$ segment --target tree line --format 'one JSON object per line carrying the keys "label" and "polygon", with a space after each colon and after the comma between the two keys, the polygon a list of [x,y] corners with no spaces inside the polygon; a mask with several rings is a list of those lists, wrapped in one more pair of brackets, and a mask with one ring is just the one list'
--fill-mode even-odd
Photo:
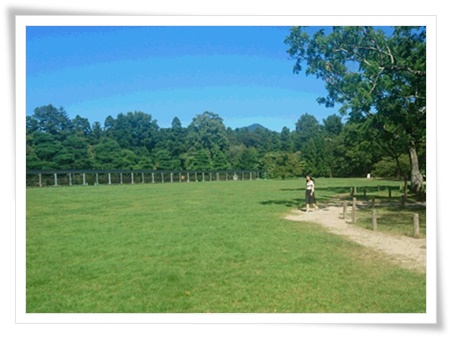
{"label": "tree line", "polygon": [[316,98],[318,103],[333,108],[337,103],[340,107],[338,112],[319,122],[313,115],[306,113],[300,116],[292,130],[286,127],[279,133],[261,127],[255,130],[226,128],[220,115],[207,111],[195,116],[187,127],[183,127],[179,119],[175,117],[170,128],[160,128],[150,114],[138,111],[118,114],[116,118],[108,116],[102,126],[98,121],[91,125],[87,119],[79,116],[71,120],[63,109],[49,105],[36,108],[33,115],[27,117],[27,169],[133,169],[191,170],[262,169],[271,176],[284,178],[301,175],[355,177],[370,173],[375,176],[410,179],[412,192],[422,192],[424,187],[423,178],[426,166],[426,27],[392,27],[392,32],[368,26],[337,26],[310,32],[308,27],[292,27],[284,42],[288,45],[287,52],[294,61],[293,72],[313,75],[324,81],[328,96]]}
{"label": "tree line", "polygon": [[313,75],[323,80],[328,93],[327,97],[319,97],[317,102],[331,108],[337,103],[341,105],[340,113],[347,116],[361,127],[366,129],[367,139],[374,140],[395,162],[400,169],[404,154],[408,154],[410,165],[411,190],[416,193],[422,192],[424,188],[423,176],[426,142],[426,27],[401,26],[391,27],[387,30],[368,26],[337,26],[330,30],[320,29],[313,33],[308,32],[307,27],[291,27],[290,35],[284,41],[289,47],[287,52],[295,61],[293,72],[299,73],[304,71],[306,75]]}
{"label": "tree line", "polygon": [[50,104],[36,108],[33,115],[26,117],[26,159],[27,169],[110,169],[197,170],[264,170],[271,177],[287,178],[309,174],[330,177],[364,176],[368,173],[381,176],[402,177],[410,171],[407,154],[400,157],[400,167],[393,158],[388,156],[363,125],[353,122],[344,123],[341,116],[334,114],[319,122],[313,115],[306,113],[300,116],[292,131],[285,126],[280,133],[259,126],[254,129],[226,127],[222,118],[217,114],[207,111],[195,116],[186,128],[176,116],[168,128],[159,127],[156,120],[149,114],[139,111],[118,114],[115,118],[109,115],[102,125],[98,122],[90,123],[88,119],[80,116],[70,119],[67,112]]}

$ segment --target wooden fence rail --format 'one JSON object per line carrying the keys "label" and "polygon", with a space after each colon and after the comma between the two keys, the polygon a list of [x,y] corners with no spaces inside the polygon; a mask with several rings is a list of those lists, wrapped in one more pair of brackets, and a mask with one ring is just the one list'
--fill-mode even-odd
{"label": "wooden fence rail", "polygon": [[[377,212],[375,208],[375,199],[376,198],[372,197],[371,203],[372,213],[371,211],[372,229],[373,231],[377,231],[378,226],[377,221]],[[413,237],[420,237],[419,214],[417,213],[413,213]],[[357,201],[356,197],[352,197],[351,219],[351,223],[356,225]],[[344,200],[342,205],[343,209],[343,220],[347,222],[346,220],[347,210],[347,200]],[[404,196],[402,195],[400,207],[403,208],[404,206]],[[352,196],[354,190],[352,187],[350,194]]]}
{"label": "wooden fence rail", "polygon": [[265,172],[254,170],[245,171],[239,170],[213,171],[188,171],[144,170],[26,170],[26,187],[66,186],[81,185],[85,186],[90,185],[136,184],[199,182],[226,181],[256,180],[266,177]]}

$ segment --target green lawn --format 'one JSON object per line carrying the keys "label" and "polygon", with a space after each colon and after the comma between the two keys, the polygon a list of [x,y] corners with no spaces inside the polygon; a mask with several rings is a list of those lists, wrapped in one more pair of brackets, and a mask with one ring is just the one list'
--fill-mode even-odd
{"label": "green lawn", "polygon": [[[285,312],[302,313],[421,313],[426,311],[426,275],[402,269],[388,262],[385,258],[341,237],[330,234],[316,224],[292,222],[282,219],[284,215],[304,202],[304,180],[274,181],[253,181],[158,184],[44,188],[27,189],[27,238],[26,247],[27,279],[26,312],[107,313],[141,313],[148,312],[171,313]],[[316,181],[319,204],[340,193],[348,192],[350,185],[367,183],[362,180],[322,179]],[[380,182],[385,185],[399,186],[400,183]],[[369,181],[375,186],[380,183]]]}
{"label": "green lawn", "polygon": [[[403,182],[395,181],[382,181],[374,179],[370,180],[364,179],[320,179],[318,183],[319,195],[325,203],[330,199],[334,202],[343,202],[345,199],[350,207],[353,198],[350,194],[350,186],[357,187],[355,196],[358,202],[364,203],[358,208],[357,221],[356,225],[368,229],[372,229],[372,198],[376,198],[374,206],[377,214],[377,230],[380,231],[397,235],[413,236],[413,214],[416,213],[419,215],[420,232],[419,237],[426,237],[426,208],[424,204],[416,201],[413,195],[409,195],[403,205],[401,203],[401,197],[403,193]],[[391,197],[389,197],[389,187],[391,190]]]}

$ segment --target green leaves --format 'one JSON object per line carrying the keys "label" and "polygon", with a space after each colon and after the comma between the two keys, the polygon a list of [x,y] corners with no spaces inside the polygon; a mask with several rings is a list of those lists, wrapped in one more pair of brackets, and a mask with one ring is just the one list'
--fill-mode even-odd
{"label": "green leaves", "polygon": [[[400,153],[415,152],[415,148],[425,140],[426,123],[425,119],[426,107],[426,27],[394,27],[393,33],[389,35],[382,30],[363,26],[350,26],[348,27],[333,27],[332,32],[326,35],[322,29],[309,36],[302,27],[293,27],[285,42],[289,45],[288,53],[295,61],[293,69],[296,74],[302,70],[302,65],[306,64],[305,73],[324,80],[329,96],[317,98],[319,103],[332,108],[336,102],[341,104],[341,113],[350,115],[351,122],[367,123],[367,120],[376,119],[376,123],[372,123],[374,133],[379,143],[390,143],[392,148],[388,150],[389,154],[397,158]],[[404,148],[394,145],[399,135],[404,139],[399,145],[408,144]],[[412,167],[420,167],[416,161]],[[411,176],[418,175],[415,171]]]}
{"label": "green leaves", "polygon": [[229,141],[227,137],[226,129],[223,123],[223,119],[218,115],[207,111],[202,114],[196,116],[192,121],[187,130],[187,142],[190,154],[191,162],[190,166],[196,169],[222,169],[227,167],[225,154],[229,148]]}
{"label": "green leaves", "polygon": [[280,177],[283,179],[291,177],[299,177],[304,173],[305,163],[301,158],[300,153],[292,153],[281,151],[268,153],[263,157],[262,162],[262,166],[268,174],[270,178],[276,178]]}

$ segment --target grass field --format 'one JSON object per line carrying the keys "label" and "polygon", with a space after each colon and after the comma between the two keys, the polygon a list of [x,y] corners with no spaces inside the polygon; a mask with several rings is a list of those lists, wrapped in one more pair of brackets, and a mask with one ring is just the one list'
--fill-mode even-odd
{"label": "grass field", "polygon": [[[372,229],[372,198],[375,198],[375,208],[377,212],[377,230],[380,231],[397,235],[413,236],[413,213],[419,214],[420,233],[419,237],[426,237],[426,208],[420,201],[418,204],[413,196],[409,195],[402,208],[400,199],[403,193],[403,183],[398,181],[382,181],[374,179],[370,180],[364,179],[323,179],[319,181],[319,194],[324,202],[330,199],[347,200],[350,206],[353,198],[350,195],[350,186],[357,187],[357,193],[355,197],[364,204],[359,208],[356,225],[368,229]],[[389,187],[391,190],[391,198],[389,198]],[[364,189],[367,191],[364,196]]]}
{"label": "grass field", "polygon": [[[304,202],[304,180],[276,181],[254,181],[158,184],[44,188],[27,189],[26,294],[26,312],[59,313],[206,313],[281,312],[304,313],[421,313],[426,311],[426,275],[396,267],[383,257],[341,237],[330,234],[316,224],[292,222],[283,219],[283,215]],[[319,203],[348,190],[350,186],[378,185],[399,187],[399,183],[361,180],[319,179],[316,183]]]}

